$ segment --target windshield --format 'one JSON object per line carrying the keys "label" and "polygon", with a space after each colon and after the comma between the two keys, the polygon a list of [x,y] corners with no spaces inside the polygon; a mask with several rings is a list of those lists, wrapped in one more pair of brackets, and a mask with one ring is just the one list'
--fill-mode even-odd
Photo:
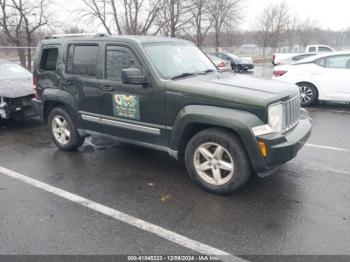
{"label": "windshield", "polygon": [[32,77],[31,73],[24,68],[16,64],[12,63],[0,63],[0,80],[11,79],[30,78]]}
{"label": "windshield", "polygon": [[211,70],[216,71],[217,69],[207,56],[199,49],[196,46],[187,44],[170,44],[148,45],[144,47],[146,53],[155,67],[162,77],[170,79],[183,74],[193,74],[202,73],[206,71]]}

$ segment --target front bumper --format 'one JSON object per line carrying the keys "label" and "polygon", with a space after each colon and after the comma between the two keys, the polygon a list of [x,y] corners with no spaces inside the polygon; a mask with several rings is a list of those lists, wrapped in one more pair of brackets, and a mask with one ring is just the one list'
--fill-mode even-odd
{"label": "front bumper", "polygon": [[250,70],[254,69],[254,65],[252,64],[243,64],[242,67],[243,70]]}
{"label": "front bumper", "polygon": [[35,116],[35,115],[30,103],[32,96],[25,96],[27,97],[9,98],[3,98],[1,99],[0,108],[0,118],[7,119],[12,119],[16,120],[21,121],[27,118]]}
{"label": "front bumper", "polygon": [[311,135],[312,127],[312,120],[308,115],[306,111],[302,111],[301,118],[299,124],[294,128],[285,134],[273,134],[257,137],[258,141],[262,141],[265,143],[267,150],[267,155],[258,166],[256,169],[258,176],[263,177],[273,174],[280,166],[295,158],[298,152],[303,146]]}

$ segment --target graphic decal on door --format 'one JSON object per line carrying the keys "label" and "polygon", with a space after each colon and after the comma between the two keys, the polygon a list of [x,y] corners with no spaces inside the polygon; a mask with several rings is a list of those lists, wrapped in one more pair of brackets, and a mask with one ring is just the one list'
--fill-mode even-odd
{"label": "graphic decal on door", "polygon": [[127,95],[119,94],[115,94],[113,97],[114,115],[118,117],[127,118],[138,120],[140,120],[140,119],[139,96]]}

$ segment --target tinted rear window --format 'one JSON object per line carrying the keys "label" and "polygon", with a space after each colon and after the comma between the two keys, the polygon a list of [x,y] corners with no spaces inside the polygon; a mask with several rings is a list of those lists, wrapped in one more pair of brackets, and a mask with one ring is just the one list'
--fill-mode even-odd
{"label": "tinted rear window", "polygon": [[58,56],[58,48],[44,48],[42,52],[40,64],[40,70],[43,71],[55,71],[56,69],[57,62]]}
{"label": "tinted rear window", "polygon": [[66,72],[70,74],[93,77],[97,75],[98,50],[98,46],[92,45],[70,45],[68,49]]}

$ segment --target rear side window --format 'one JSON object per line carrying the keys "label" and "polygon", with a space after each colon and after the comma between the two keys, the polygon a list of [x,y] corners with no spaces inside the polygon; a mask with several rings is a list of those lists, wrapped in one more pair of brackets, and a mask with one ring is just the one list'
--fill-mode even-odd
{"label": "rear side window", "polygon": [[326,59],[324,58],[320,59],[319,59],[314,62],[316,65],[323,67],[325,67],[325,65]]}
{"label": "rear side window", "polygon": [[67,61],[66,68],[66,72],[69,74],[84,76],[95,77],[97,74],[98,50],[98,45],[70,45],[68,49]]}
{"label": "rear side window", "polygon": [[44,48],[42,52],[40,64],[40,71],[50,71],[54,72],[56,69],[57,62],[58,56],[58,48]]}
{"label": "rear side window", "polygon": [[326,61],[326,67],[328,68],[345,69],[350,69],[350,55],[343,55],[341,56],[336,56],[328,57]]}

